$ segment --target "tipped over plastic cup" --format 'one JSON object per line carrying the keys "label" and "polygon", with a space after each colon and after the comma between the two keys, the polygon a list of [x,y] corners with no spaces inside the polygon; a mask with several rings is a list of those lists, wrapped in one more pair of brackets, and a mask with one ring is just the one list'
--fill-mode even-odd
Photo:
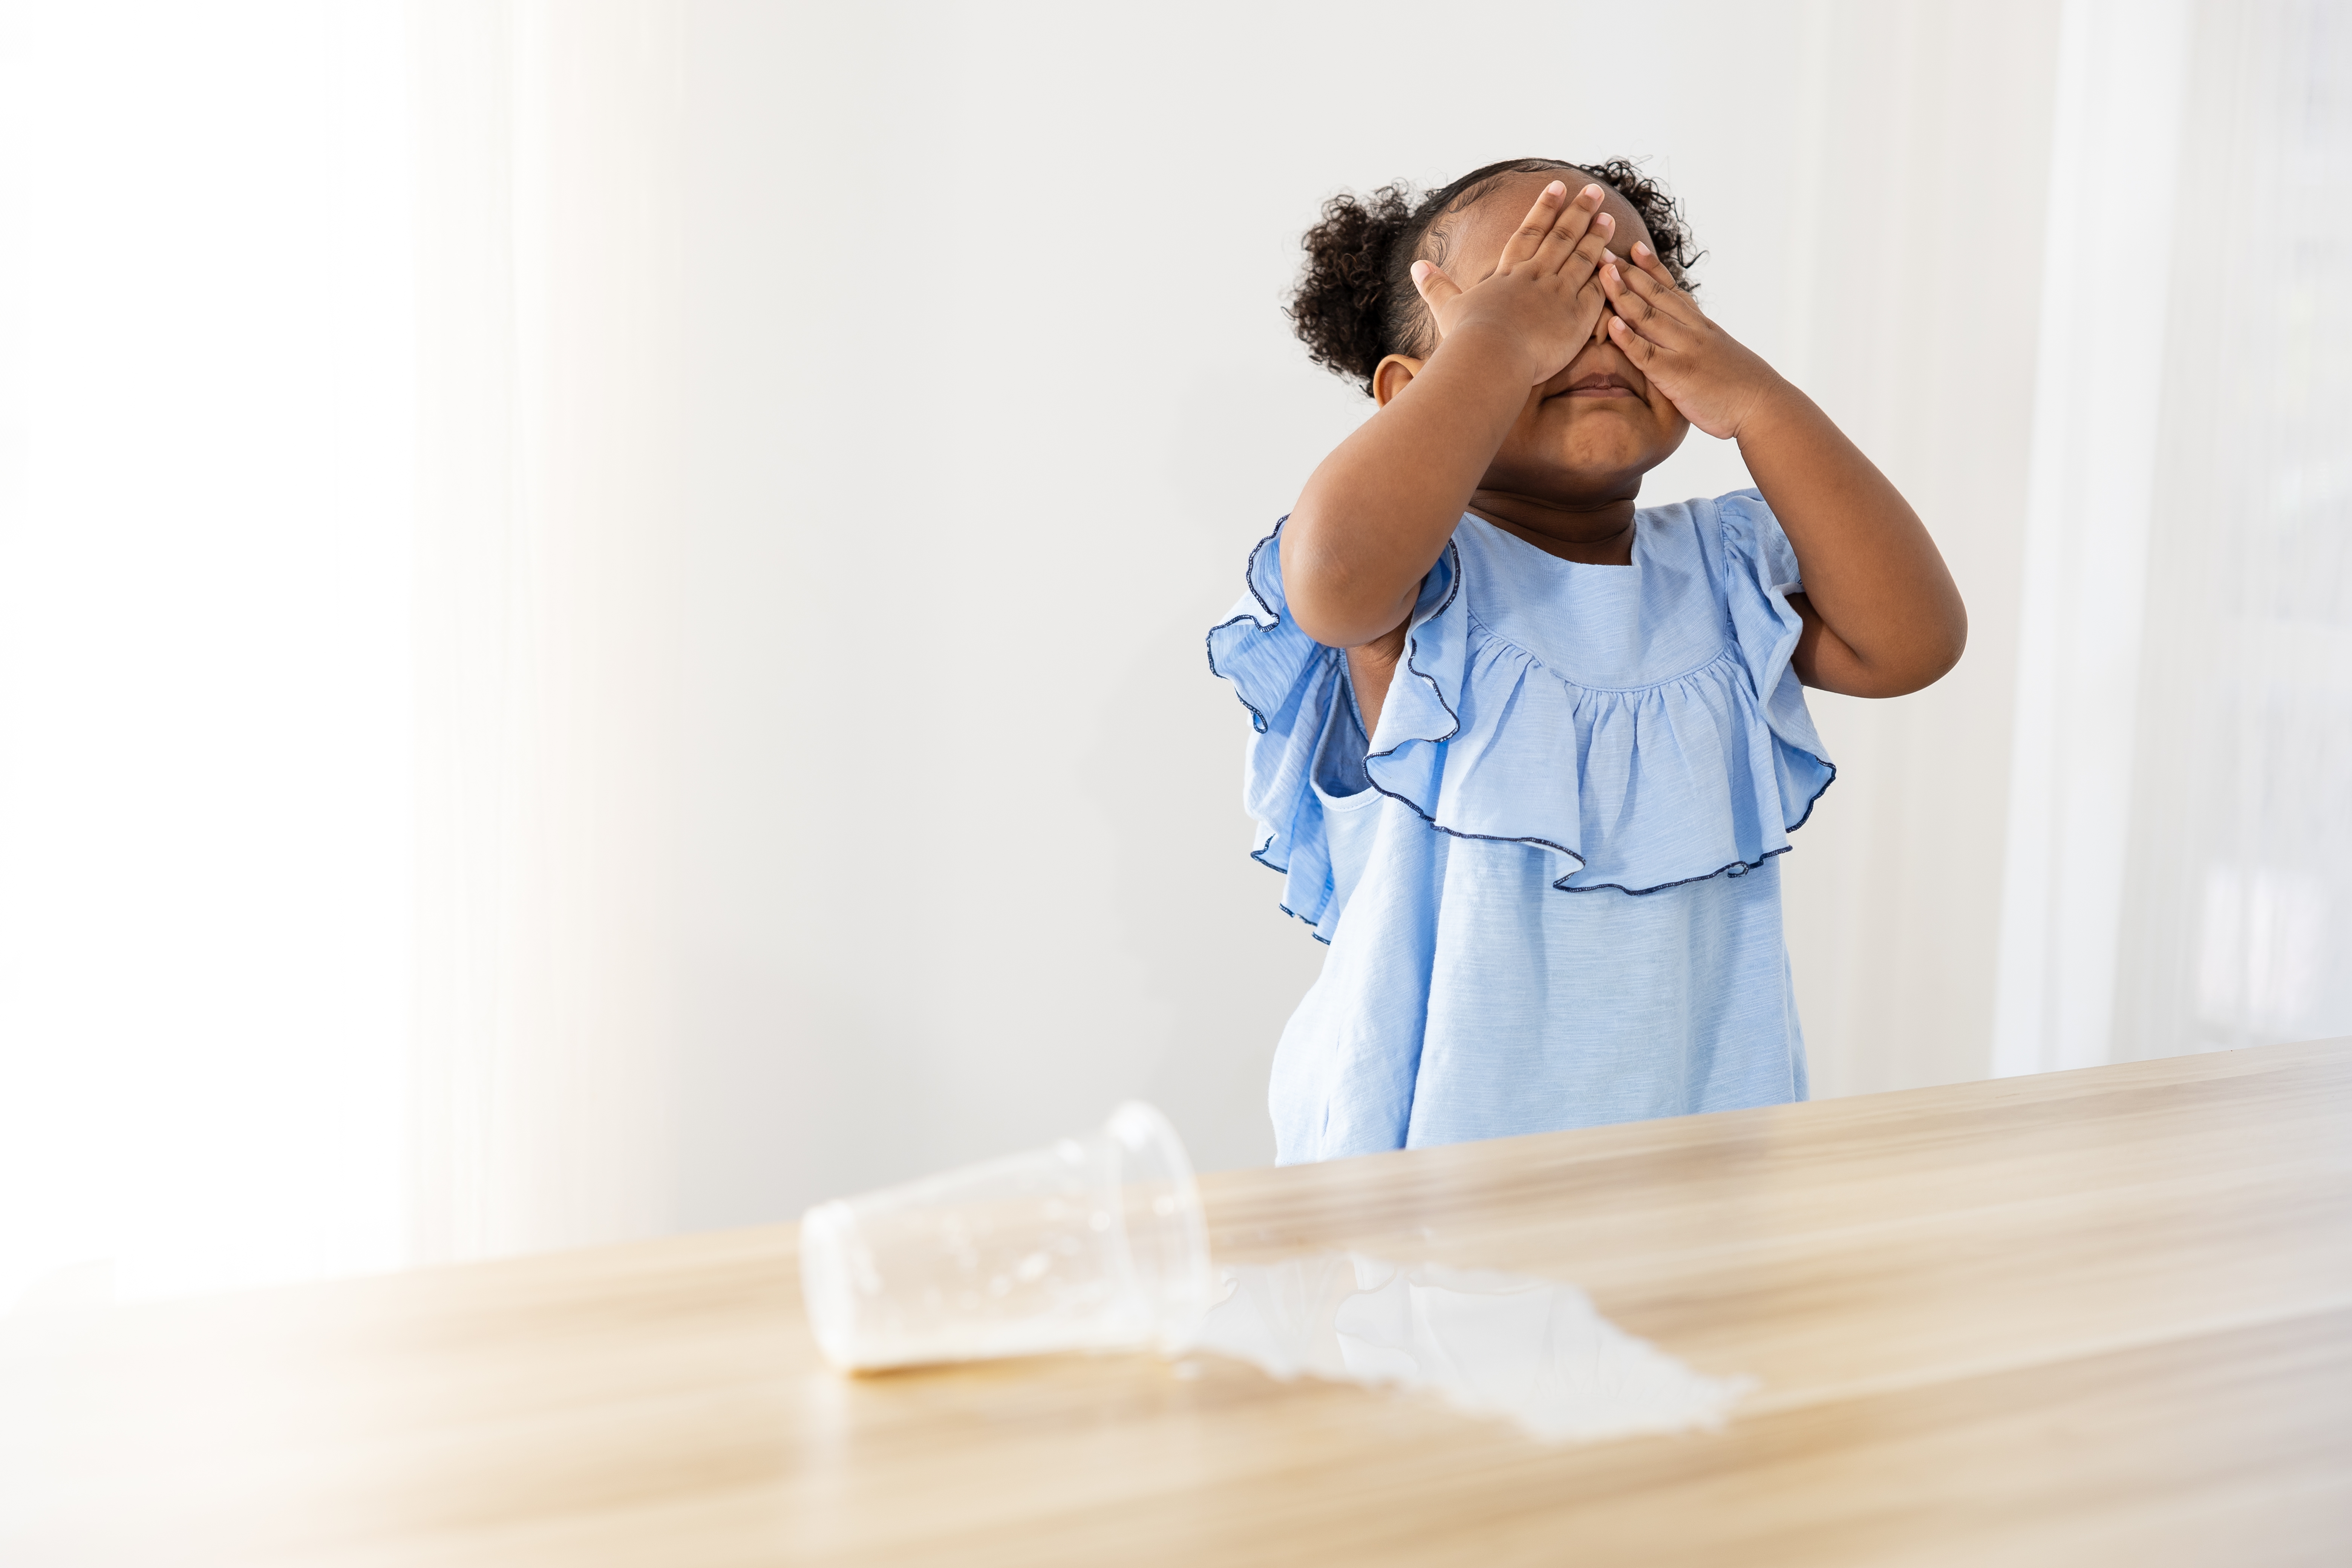
{"label": "tipped over plastic cup", "polygon": [[838,1367],[854,1371],[1066,1352],[1181,1351],[1190,1345],[1211,1300],[1213,1283],[1202,1205],[1189,1159],[1169,1121],[1150,1105],[1130,1101],[1118,1107],[1098,1132],[811,1208],[800,1223],[800,1260],[807,1318],[823,1353]]}

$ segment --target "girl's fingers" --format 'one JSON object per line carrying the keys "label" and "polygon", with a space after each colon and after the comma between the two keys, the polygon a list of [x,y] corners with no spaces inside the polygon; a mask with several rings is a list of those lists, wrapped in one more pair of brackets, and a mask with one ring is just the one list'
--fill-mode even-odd
{"label": "girl's fingers", "polygon": [[1599,211],[1605,196],[1598,184],[1588,184],[1564,207],[1533,255],[1534,266],[1540,276],[1560,271],[1581,246],[1591,239],[1596,229],[1613,233],[1613,219]]}
{"label": "girl's fingers", "polygon": [[1633,267],[1618,268],[1626,286],[1685,324],[1694,326],[1706,320],[1696,301],[1680,287],[1657,256],[1645,243],[1635,241]]}
{"label": "girl's fingers", "polygon": [[1565,184],[1555,179],[1541,192],[1521,225],[1504,247],[1496,270],[1503,270],[1534,255],[1570,205]]}
{"label": "girl's fingers", "polygon": [[1660,346],[1640,335],[1622,316],[1612,316],[1607,322],[1610,341],[1639,368],[1647,374],[1662,352]]}
{"label": "girl's fingers", "polygon": [[1610,214],[1598,213],[1585,235],[1571,252],[1570,259],[1578,264],[1579,272],[1590,282],[1610,254],[1608,247],[1613,236],[1614,221]]}
{"label": "girl's fingers", "polygon": [[1433,312],[1444,303],[1461,294],[1462,290],[1441,268],[1426,260],[1416,260],[1410,268],[1412,279],[1421,297]]}
{"label": "girl's fingers", "polygon": [[1686,337],[1693,327],[1666,308],[1656,286],[1642,273],[1625,268],[1612,257],[1605,258],[1598,274],[1604,292],[1615,312],[1644,338],[1671,341]]}
{"label": "girl's fingers", "polygon": [[1636,240],[1632,248],[1632,259],[1638,268],[1666,289],[1681,292],[1681,287],[1661,258],[1646,242]]}

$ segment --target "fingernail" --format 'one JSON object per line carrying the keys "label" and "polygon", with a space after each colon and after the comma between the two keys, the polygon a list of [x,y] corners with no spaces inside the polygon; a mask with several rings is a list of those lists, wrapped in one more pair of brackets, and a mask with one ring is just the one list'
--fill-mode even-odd
{"label": "fingernail", "polygon": [[1432,268],[1432,263],[1424,259],[1413,261],[1410,268],[1410,276],[1416,284],[1423,280]]}
{"label": "fingernail", "polygon": [[1555,180],[1547,185],[1545,195],[1549,196],[1558,196],[1564,195],[1566,189],[1564,183]]}
{"label": "fingernail", "polygon": [[1645,243],[1637,240],[1633,247],[1634,252],[1637,257],[1650,252],[1650,248]]}
{"label": "fingernail", "polygon": [[1596,184],[1589,184],[1580,194],[1580,197],[1588,197],[1598,201],[1601,196],[1601,187]]}
{"label": "fingernail", "polygon": [[1613,216],[1602,211],[1602,213],[1598,214],[1595,220],[1596,224],[1606,226],[1612,233],[1614,223]]}

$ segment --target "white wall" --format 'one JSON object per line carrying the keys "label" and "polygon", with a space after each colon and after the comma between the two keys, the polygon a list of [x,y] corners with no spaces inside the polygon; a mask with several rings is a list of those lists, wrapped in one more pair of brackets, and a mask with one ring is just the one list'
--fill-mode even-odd
{"label": "white wall", "polygon": [[[1918,503],[1964,587],[1974,626],[1968,659],[1932,691],[1892,704],[1812,699],[1843,774],[1782,866],[1816,1090],[1831,1095],[2352,1029],[2346,829],[2352,329],[2341,7],[2329,0],[1759,0],[1642,16],[1587,3],[1489,5],[1473,22],[1401,5],[818,7],[692,0],[245,0],[0,4],[0,1305],[43,1272],[170,1289],[785,1217],[811,1200],[1054,1135],[1137,1093],[1165,1104],[1209,1167],[1265,1159],[1267,1058],[1323,951],[1279,912],[1236,803],[1244,716],[1201,657],[1249,548],[1367,404],[1307,362],[1280,314],[1301,231],[1326,194],[1527,153],[1646,156],[1691,207],[1707,308],[1819,397]],[[2147,553],[2145,593],[2105,567],[2074,502],[2028,475],[2061,475]],[[1666,499],[1740,484],[1737,453],[1696,437],[1651,486]],[[2132,347],[2161,395],[2105,396],[2101,342]],[[2100,833],[2053,826],[2099,787]]]}
{"label": "white wall", "polygon": [[[1489,7],[1473,28],[1409,5],[853,9],[706,3],[684,11],[685,441],[677,503],[657,519],[685,615],[673,808],[679,858],[674,1225],[772,1219],[814,1198],[1054,1135],[1132,1093],[1160,1101],[1212,1168],[1268,1158],[1263,1084],[1276,1034],[1323,951],[1276,909],[1276,879],[1251,863],[1236,794],[1244,718],[1203,665],[1201,635],[1235,596],[1242,558],[1367,404],[1307,362],[1279,310],[1319,199],[1402,175],[1431,184],[1496,157],[1642,155],[1689,205],[1708,309],[1810,387],[1907,488],[1952,559],[1976,616],[1971,659],[1943,689],[1903,706],[1818,701],[1823,730],[1846,771],[1786,863],[1796,964],[1819,1084],[1829,1094],[1982,1075],[1985,1055],[2034,301],[2038,254],[2053,24],[2041,5],[1691,5],[1633,47],[1617,7],[1549,4]],[[1744,482],[1735,453],[1696,436],[1646,494],[1712,493]]]}

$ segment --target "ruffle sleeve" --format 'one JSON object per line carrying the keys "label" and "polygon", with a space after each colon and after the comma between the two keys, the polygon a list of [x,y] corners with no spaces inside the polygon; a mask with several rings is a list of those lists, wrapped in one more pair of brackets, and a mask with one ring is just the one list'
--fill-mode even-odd
{"label": "ruffle sleeve", "polygon": [[1731,629],[1772,737],[1776,781],[1790,832],[1802,825],[1836,773],[1813,725],[1792,660],[1802,626],[1801,617],[1787,601],[1803,588],[1794,549],[1759,491],[1750,489],[1728,493],[1715,501],[1725,557],[1724,576]]}
{"label": "ruffle sleeve", "polygon": [[[1659,510],[1660,550],[1685,549],[1691,595],[1683,609],[1720,629],[1689,668],[1661,680],[1618,686],[1584,683],[1561,672],[1512,637],[1509,619],[1478,602],[1487,572],[1465,569],[1462,549],[1486,536],[1457,537],[1428,586],[1366,764],[1375,788],[1407,803],[1435,828],[1459,837],[1526,843],[1555,858],[1550,885],[1563,891],[1643,894],[1720,875],[1741,876],[1783,850],[1834,773],[1813,731],[1790,660],[1801,622],[1786,598],[1799,590],[1793,554],[1759,495]],[[1660,582],[1675,577],[1671,563],[1651,573]]]}
{"label": "ruffle sleeve", "polygon": [[1282,908],[1312,927],[1327,943],[1331,933],[1321,929],[1333,900],[1335,882],[1322,802],[1313,784],[1318,753],[1347,698],[1342,651],[1314,643],[1289,619],[1280,580],[1277,527],[1253,550],[1246,571],[1244,594],[1228,618],[1211,629],[1206,643],[1211,671],[1230,681],[1254,724],[1244,763],[1244,805],[1258,829],[1253,858],[1286,876]]}

